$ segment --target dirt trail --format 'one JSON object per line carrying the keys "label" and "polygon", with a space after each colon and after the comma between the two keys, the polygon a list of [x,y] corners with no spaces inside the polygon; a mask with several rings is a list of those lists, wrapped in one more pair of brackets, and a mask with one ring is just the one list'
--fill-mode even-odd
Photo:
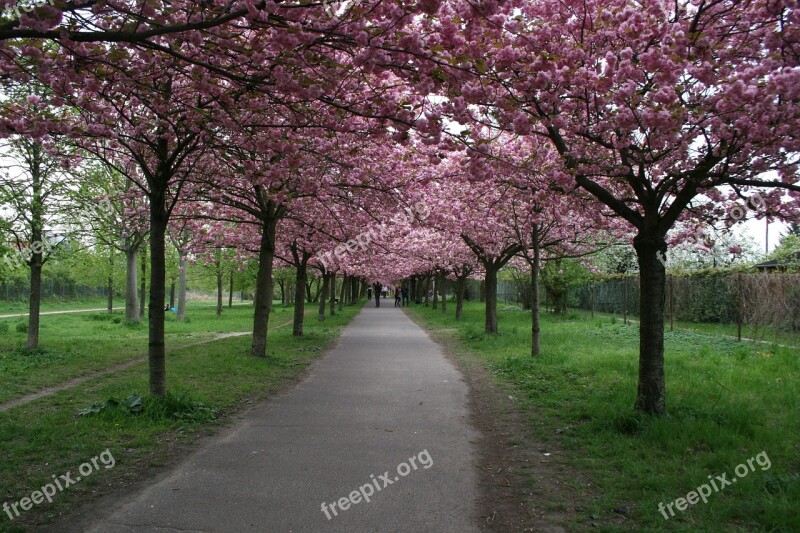
{"label": "dirt trail", "polygon": [[[26,404],[36,400],[56,393],[93,379],[126,369],[140,363],[147,362],[147,356],[140,356],[140,357],[99,370],[86,375],[77,377],[53,386],[48,387],[32,393],[27,394],[0,404],[0,413],[17,406]],[[193,343],[175,347],[173,349],[181,349],[200,345],[227,338],[247,335],[251,334],[250,330],[245,332],[238,332],[220,333],[209,339]],[[272,330],[290,325],[292,320],[274,327]]]}
{"label": "dirt trail", "polygon": [[[40,312],[40,316],[48,315],[65,314],[77,313],[94,312],[105,312],[109,309],[108,308],[84,309],[63,310],[57,311],[48,311]],[[0,315],[0,319],[9,318],[16,318],[27,317],[30,313],[22,313],[18,314],[10,314]],[[113,307],[112,310],[124,310],[124,307]]]}

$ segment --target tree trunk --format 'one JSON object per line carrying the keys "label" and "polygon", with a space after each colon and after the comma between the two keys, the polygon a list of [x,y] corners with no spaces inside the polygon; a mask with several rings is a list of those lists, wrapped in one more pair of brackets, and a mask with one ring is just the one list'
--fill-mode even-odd
{"label": "tree trunk", "polygon": [[229,287],[228,308],[232,308],[233,295],[234,289],[234,273],[232,268],[231,266],[231,270],[229,280]]}
{"label": "tree trunk", "polygon": [[358,278],[354,276],[351,279],[350,294],[350,298],[349,305],[355,305],[358,300]]}
{"label": "tree trunk", "polygon": [[433,288],[432,309],[437,310],[439,301],[438,294],[440,290],[440,277],[441,277],[438,273],[433,276]]}
{"label": "tree trunk", "polygon": [[165,190],[151,192],[150,197],[150,281],[149,304],[149,335],[148,348],[150,393],[156,396],[163,397],[166,391],[165,352],[165,314],[164,310],[165,292],[165,275],[166,271],[165,262],[165,241],[169,215],[166,208]]}
{"label": "tree trunk", "polygon": [[112,315],[113,311],[113,274],[109,274],[107,281],[107,313]]}
{"label": "tree trunk", "polygon": [[178,304],[177,319],[180,323],[185,321],[186,307],[186,269],[187,265],[186,260],[186,250],[178,250],[179,254],[179,268],[178,291]]}
{"label": "tree trunk", "polygon": [[344,306],[344,300],[347,289],[347,287],[349,280],[349,276],[345,275],[343,277],[339,295],[338,310],[341,312]]}
{"label": "tree trunk", "polygon": [[331,276],[330,281],[330,288],[329,286],[330,294],[330,309],[329,309],[331,317],[335,316],[335,311],[336,289],[336,274],[337,273],[333,272],[329,275]]}
{"label": "tree trunk", "polygon": [[322,278],[322,286],[319,297],[319,320],[324,322],[326,308],[327,294],[329,290],[330,277],[332,277],[327,273],[323,273]]}
{"label": "tree trunk", "polygon": [[113,281],[114,263],[113,248],[109,246],[109,274],[107,280],[107,314],[113,314],[113,290],[114,286]]}
{"label": "tree trunk", "polygon": [[674,283],[673,278],[669,278],[669,303],[670,325],[670,332],[674,331],[674,322],[673,291]]}
{"label": "tree trunk", "polygon": [[[146,288],[147,266],[147,255],[146,250],[143,246],[140,251],[140,260],[142,272],[142,276],[140,285],[139,304],[139,312],[140,320],[145,317],[145,305],[147,293]],[[163,306],[163,301],[160,305]]]}
{"label": "tree trunk", "polygon": [[141,319],[138,307],[138,294],[137,296],[138,274],[137,255],[139,251],[139,247],[132,247],[130,246],[125,249],[126,263],[125,309],[125,320],[131,322],[137,322]]}
{"label": "tree trunk", "polygon": [[455,316],[456,320],[461,320],[463,315],[463,308],[464,298],[466,290],[467,281],[466,277],[458,276],[456,283],[456,311]]}
{"label": "tree trunk", "polygon": [[[737,287],[736,291],[737,299],[737,308],[736,312],[737,320],[737,341],[741,342],[742,336],[742,330],[744,310],[742,300],[743,291],[742,280],[742,274],[740,271],[737,275]],[[672,284],[670,284],[670,331],[673,331],[673,321],[672,298]]]}
{"label": "tree trunk", "polygon": [[304,318],[305,296],[307,276],[307,269],[305,259],[296,268],[295,298],[293,322],[293,336],[298,337],[303,337]]}
{"label": "tree trunk", "polygon": [[624,324],[627,325],[628,323],[627,314],[628,316],[628,279],[626,276],[623,280],[623,292],[624,296],[623,301],[623,306]]}
{"label": "tree trunk", "polygon": [[272,304],[273,292],[272,276],[275,247],[275,238],[277,223],[277,218],[268,213],[262,218],[261,236],[259,252],[259,259],[255,295],[256,300],[254,317],[253,334],[251,349],[251,354],[256,357],[266,358],[268,322]]}
{"label": "tree trunk", "polygon": [[531,266],[531,357],[538,357],[542,352],[541,338],[542,328],[542,324],[539,315],[539,283],[540,255],[538,237],[537,231],[536,238],[533,242],[533,263]]}
{"label": "tree trunk", "polygon": [[531,357],[538,357],[541,352],[541,338],[540,340],[541,327],[539,309],[539,289],[540,261],[541,257],[538,227],[534,223],[531,233],[533,248],[533,255],[531,267],[531,337],[532,341],[531,348]]}
{"label": "tree trunk", "polygon": [[217,299],[216,316],[221,316],[223,309],[223,273],[220,266],[218,261],[217,266],[216,274],[217,282]]}
{"label": "tree trunk", "polygon": [[484,288],[485,286],[485,332],[491,334],[498,333],[497,314],[497,267],[491,263],[483,263],[486,270]]}
{"label": "tree trunk", "polygon": [[305,295],[304,296],[307,303],[313,303],[314,299],[312,295],[312,287],[315,281],[312,275],[312,278],[310,282],[308,281],[304,282]]}
{"label": "tree trunk", "polygon": [[447,299],[447,277],[445,273],[442,273],[441,278],[441,310],[444,315],[447,309],[447,303],[446,305]]}
{"label": "tree trunk", "polygon": [[566,313],[566,293],[557,289],[552,290],[548,291],[552,297],[553,301],[552,303],[553,313],[559,315]]}
{"label": "tree trunk", "polygon": [[424,288],[424,306],[428,308],[430,300],[429,296],[431,291],[430,286],[431,288],[431,276],[427,276],[425,281]]}
{"label": "tree trunk", "polygon": [[280,287],[281,293],[281,303],[284,307],[288,305],[288,303],[286,295],[286,291],[284,281],[279,279],[277,282],[279,287]]}
{"label": "tree trunk", "polygon": [[38,349],[39,345],[40,314],[41,298],[42,264],[42,253],[34,253],[31,258],[30,267],[30,287],[29,310],[28,328],[27,345],[28,349]]}
{"label": "tree trunk", "polygon": [[38,349],[39,345],[40,313],[42,285],[42,269],[44,261],[43,251],[44,245],[43,241],[44,207],[42,192],[41,160],[38,156],[40,145],[37,144],[34,150],[34,158],[31,169],[32,179],[31,222],[31,240],[29,248],[31,254],[29,263],[30,271],[30,288],[27,345],[28,349]]}
{"label": "tree trunk", "polygon": [[665,287],[666,279],[664,266],[659,259],[658,252],[665,253],[667,248],[663,239],[640,233],[634,239],[634,247],[636,251],[640,272],[640,333],[639,378],[635,408],[648,414],[663,415],[666,409],[665,394],[664,359],[664,323]]}

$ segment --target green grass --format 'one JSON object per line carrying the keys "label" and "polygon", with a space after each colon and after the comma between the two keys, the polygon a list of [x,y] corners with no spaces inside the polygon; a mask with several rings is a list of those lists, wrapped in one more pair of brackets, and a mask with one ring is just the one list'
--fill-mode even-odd
{"label": "green grass", "polygon": [[[41,306],[41,312],[78,309],[103,309],[107,307],[107,298],[50,298],[42,301]],[[0,315],[29,313],[29,303],[25,300],[9,300],[7,301],[0,301]],[[115,299],[113,303],[114,307],[124,307],[124,299]]]}
{"label": "green grass", "polygon": [[[77,472],[78,466],[108,449],[115,459],[114,469],[102,469],[56,496],[52,504],[42,503],[11,522],[5,513],[0,514],[0,531],[16,531],[45,522],[120,485],[140,479],[150,467],[163,465],[175,444],[187,442],[204,433],[212,432],[236,411],[279,390],[325,350],[361,306],[350,307],[321,323],[316,320],[316,306],[308,306],[304,338],[292,338],[291,327],[285,326],[269,331],[267,359],[252,358],[248,353],[250,336],[232,337],[192,346],[199,339],[209,339],[212,332],[249,330],[252,309],[246,306],[225,310],[221,318],[213,317],[213,310],[189,308],[189,324],[168,323],[167,385],[169,393],[163,401],[147,396],[147,362],[92,380],[0,414],[0,501],[15,502],[67,471]],[[131,329],[121,323],[72,315],[42,319],[50,322],[41,335],[47,353],[16,357],[42,357],[35,362],[5,361],[27,387],[35,383],[60,383],[73,374],[82,374],[92,368],[101,368],[146,352],[146,327]],[[95,404],[121,402],[135,394],[143,395],[143,406],[132,414],[128,408],[108,408],[83,417],[79,413]],[[270,325],[279,326],[291,320],[292,308],[275,307]],[[12,397],[4,390],[13,381],[2,371],[4,398]]]}
{"label": "green grass", "polygon": [[[131,324],[125,323],[123,312],[107,313],[94,313],[46,315],[41,317],[40,332],[40,350],[31,353],[25,348],[27,335],[19,325],[26,326],[27,319],[19,318],[0,319],[0,331],[8,330],[0,336],[0,402],[98,370],[146,355],[147,351],[148,333],[146,321]],[[252,306],[238,306],[225,309],[220,317],[215,316],[215,308],[207,305],[191,304],[187,307],[187,322],[176,322],[174,313],[166,313],[166,344],[168,350],[191,343],[198,343],[212,339],[219,333],[251,331],[252,325]],[[293,309],[275,305],[271,319],[271,327],[285,326],[291,319]]]}
{"label": "green grass", "polygon": [[[742,329],[742,337],[761,342],[782,344],[800,348],[800,332],[794,332],[787,330],[770,327],[751,328],[745,324]],[[700,323],[675,320],[673,329],[691,331],[707,335],[733,337],[737,337],[737,325],[720,323]],[[619,314],[602,313],[594,312],[595,319],[613,319],[622,322],[624,317]],[[580,310],[570,310],[568,314],[577,314],[580,318],[589,320],[591,316],[590,311]],[[629,322],[638,323],[638,317],[634,315],[629,315]],[[668,317],[665,323],[665,330],[670,330]]]}
{"label": "green grass", "polygon": [[[542,441],[569,451],[573,467],[588,474],[599,495],[572,526],[583,529],[595,517],[605,517],[608,523],[599,530],[704,531],[735,530],[796,531],[800,520],[800,350],[680,330],[666,334],[667,416],[657,418],[642,416],[633,411],[638,369],[638,327],[605,317],[590,320],[578,312],[562,317],[543,315],[542,357],[530,358],[530,314],[510,306],[499,306],[499,335],[486,336],[483,332],[483,306],[474,302],[466,306],[462,322],[428,309],[413,306],[409,312],[460,348],[478,357],[500,382],[514,389]],[[666,521],[658,510],[659,501],[667,504],[707,482],[709,474],[734,476],[736,466],[764,451],[772,466],[765,470],[755,463],[755,471],[727,487]],[[613,508],[629,507],[624,525],[613,525]]]}
{"label": "green grass", "polygon": [[[107,309],[107,299],[103,297],[98,298],[49,298],[42,301],[41,306],[41,311],[45,312],[71,310],[94,309]],[[27,314],[29,310],[29,304],[27,300],[4,300],[0,302],[0,315],[17,314]],[[209,299],[204,301],[191,302],[189,305],[193,307],[214,307],[217,300]],[[124,298],[116,297],[113,302],[113,308],[124,308],[125,304]],[[235,306],[243,305],[246,306],[252,306],[252,302],[242,302],[235,298],[233,304]],[[225,304],[227,309],[227,299],[225,299]],[[276,305],[281,305],[277,301]]]}

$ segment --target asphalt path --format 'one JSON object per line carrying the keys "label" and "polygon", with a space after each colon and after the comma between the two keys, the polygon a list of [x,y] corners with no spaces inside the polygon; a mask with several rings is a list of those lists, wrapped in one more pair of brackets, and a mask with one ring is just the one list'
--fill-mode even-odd
{"label": "asphalt path", "polygon": [[479,497],[476,448],[477,430],[470,424],[467,387],[460,374],[426,333],[386,299],[379,309],[370,302],[346,328],[335,346],[311,368],[304,380],[285,393],[246,412],[236,424],[202,446],[171,471],[96,516],[85,530],[101,533],[181,531],[226,532],[256,531],[295,532],[384,532],[399,531],[464,532],[477,530],[477,501]]}

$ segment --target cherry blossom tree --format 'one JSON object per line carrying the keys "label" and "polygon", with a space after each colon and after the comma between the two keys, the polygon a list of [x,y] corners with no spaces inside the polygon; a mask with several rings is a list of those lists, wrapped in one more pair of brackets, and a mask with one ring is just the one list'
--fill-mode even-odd
{"label": "cherry blossom tree", "polygon": [[485,333],[497,333],[497,273],[504,266],[522,250],[523,246],[519,241],[511,223],[513,210],[521,208],[522,199],[519,190],[509,185],[503,185],[493,180],[470,180],[461,170],[470,163],[459,157],[452,157],[441,165],[448,168],[449,180],[442,182],[431,182],[426,192],[429,197],[447,198],[447,205],[435,210],[431,217],[431,224],[459,235],[476,256],[485,273],[486,298]]}
{"label": "cherry blossom tree", "polygon": [[[656,415],[665,413],[664,336],[665,271],[661,259],[667,248],[667,233],[678,222],[694,214],[707,219],[720,218],[728,201],[761,189],[770,217],[782,212],[783,190],[796,203],[800,189],[797,173],[800,59],[800,14],[794,1],[716,1],[712,2],[600,0],[545,0],[536,2],[492,3],[474,7],[458,2],[444,4],[435,30],[427,34],[428,61],[437,65],[434,76],[449,87],[448,111],[464,126],[478,123],[548,140],[561,157],[561,170],[551,178],[566,188],[575,183],[604,204],[636,232],[633,242],[638,258],[641,288],[639,380],[635,408]],[[454,27],[456,16],[467,22],[461,29]]]}

